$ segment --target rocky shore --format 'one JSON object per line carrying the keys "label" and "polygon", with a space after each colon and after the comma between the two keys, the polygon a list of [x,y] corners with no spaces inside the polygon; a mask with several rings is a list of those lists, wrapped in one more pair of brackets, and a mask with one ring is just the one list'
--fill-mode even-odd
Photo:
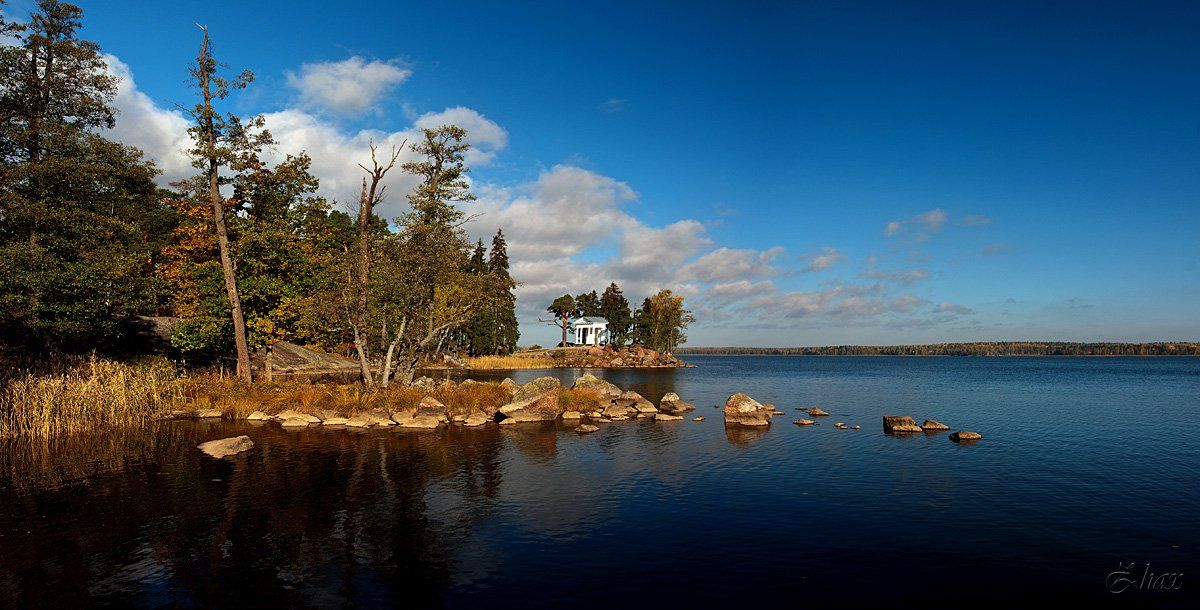
{"label": "rocky shore", "polygon": [[[443,390],[486,387],[507,395],[507,401],[495,407],[447,405],[432,395],[427,395],[411,408],[376,408],[348,414],[324,408],[305,412],[290,408],[273,413],[257,409],[243,419],[258,422],[275,422],[287,429],[301,429],[313,426],[361,428],[434,429],[444,426],[480,427],[490,424],[508,426],[530,422],[560,421],[582,434],[597,432],[602,424],[642,419],[664,422],[679,421],[696,407],[673,392],[665,394],[656,404],[633,390],[626,390],[590,374],[584,374],[566,388],[554,377],[542,377],[521,385],[509,379],[490,384],[469,380],[456,384],[448,379],[439,383],[427,377],[416,380],[410,387],[433,394]],[[741,392],[730,395],[723,408],[724,422],[727,427],[766,428],[773,418],[785,414],[773,404],[759,402]],[[928,434],[949,430],[949,426],[928,419],[920,426],[909,416],[884,416],[883,431],[890,435],[924,432]],[[253,446],[240,439],[207,442],[201,449],[215,458],[247,450]],[[220,409],[203,409],[190,412],[176,412],[175,417],[211,418],[224,416]],[[949,436],[956,442],[976,441],[982,437],[975,432],[959,431]],[[823,410],[814,406],[806,410],[811,417],[830,416]],[[859,430],[861,426],[836,421],[835,428]],[[799,419],[795,423],[801,426],[818,425],[813,419]],[[697,416],[692,422],[704,421],[704,416]]]}

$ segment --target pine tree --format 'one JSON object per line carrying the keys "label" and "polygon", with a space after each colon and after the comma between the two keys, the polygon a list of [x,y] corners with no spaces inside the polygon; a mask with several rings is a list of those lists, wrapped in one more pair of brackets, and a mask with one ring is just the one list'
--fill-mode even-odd
{"label": "pine tree", "polygon": [[112,103],[118,82],[108,71],[97,44],[78,38],[83,13],[76,5],[50,0],[41,0],[27,24],[0,23],[0,122],[0,343],[36,349],[92,350],[116,345],[123,336],[122,320],[149,307],[150,295],[147,266],[159,235],[171,233],[172,212],[161,204],[153,180],[157,170],[138,151],[102,137],[98,130],[115,125]]}
{"label": "pine tree", "polygon": [[515,352],[520,335],[519,325],[516,315],[516,298],[513,292],[516,285],[509,272],[509,261],[506,242],[501,229],[493,236],[488,266],[493,278],[499,296],[495,300],[497,308],[493,317],[493,334],[492,353],[506,355]]}
{"label": "pine tree", "polygon": [[629,304],[618,285],[611,282],[600,298],[600,314],[606,319],[612,345],[621,346],[628,342],[633,318]]}
{"label": "pine tree", "polygon": [[583,293],[574,298],[580,316],[587,317],[598,317],[602,315],[600,298],[594,290],[589,293]]}

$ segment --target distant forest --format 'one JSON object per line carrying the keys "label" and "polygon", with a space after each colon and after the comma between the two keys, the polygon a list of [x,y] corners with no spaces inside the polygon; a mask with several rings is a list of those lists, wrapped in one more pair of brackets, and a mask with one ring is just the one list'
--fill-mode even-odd
{"label": "distant forest", "polygon": [[1030,342],[973,342],[918,345],[875,346],[850,345],[773,348],[741,347],[684,347],[677,350],[677,355],[803,355],[826,356],[880,356],[1200,356],[1200,342],[1116,343]]}

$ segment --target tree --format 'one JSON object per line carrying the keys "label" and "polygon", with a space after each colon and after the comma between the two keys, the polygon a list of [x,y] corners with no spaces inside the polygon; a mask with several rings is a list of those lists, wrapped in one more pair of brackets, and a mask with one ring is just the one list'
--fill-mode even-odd
{"label": "tree", "polygon": [[212,211],[221,267],[228,301],[237,355],[237,375],[243,382],[250,383],[252,379],[250,356],[245,322],[226,222],[226,203],[220,192],[221,185],[229,180],[221,176],[222,168],[230,168],[236,171],[243,169],[251,157],[255,158],[261,147],[271,143],[270,134],[262,129],[263,117],[256,117],[244,124],[236,115],[231,113],[223,117],[215,108],[215,102],[226,99],[232,90],[244,88],[253,80],[253,74],[246,70],[232,80],[219,76],[217,63],[212,54],[212,45],[207,27],[200,26],[203,36],[196,62],[189,71],[201,98],[190,112],[195,125],[188,129],[197,145],[191,151],[193,165],[204,172],[207,195]]}
{"label": "tree", "polygon": [[464,155],[469,148],[464,129],[452,125],[423,130],[423,139],[411,147],[422,158],[402,165],[405,170],[422,178],[422,182],[408,197],[411,210],[398,220],[398,232],[385,237],[383,255],[386,266],[375,284],[377,297],[374,311],[379,327],[380,345],[386,345],[379,385],[386,387],[395,371],[402,383],[409,384],[421,357],[438,355],[451,333],[463,327],[475,313],[490,306],[491,292],[486,289],[488,274],[468,273],[471,247],[460,227],[465,217],[456,204],[475,200],[468,188]]}
{"label": "tree", "polygon": [[589,293],[584,293],[575,297],[575,304],[580,316],[587,317],[598,317],[602,315],[600,298],[594,290]]}
{"label": "tree", "polygon": [[394,166],[404,145],[398,149],[393,146],[388,161],[381,163],[376,157],[377,148],[372,141],[370,145],[371,168],[359,165],[368,175],[370,182],[364,177],[361,188],[357,221],[357,262],[355,292],[355,307],[349,321],[353,334],[354,345],[360,365],[360,373],[364,384],[370,389],[375,385],[368,358],[367,333],[370,272],[372,262],[371,249],[373,238],[371,230],[374,206],[381,201],[386,187],[380,183],[386,175]]}
{"label": "tree", "polygon": [[642,306],[634,316],[633,340],[640,343],[661,352],[670,353],[686,340],[685,329],[695,320],[691,312],[683,308],[683,297],[675,294],[670,290],[662,290],[654,295],[645,299]]}
{"label": "tree", "polygon": [[516,300],[513,291],[517,285],[509,273],[509,261],[506,242],[501,229],[493,238],[488,263],[489,271],[492,275],[496,294],[496,309],[492,319],[493,339],[491,353],[509,355],[516,349],[520,334],[515,308]]}
{"label": "tree", "polygon": [[540,320],[554,325],[560,328],[562,333],[562,338],[560,343],[560,347],[567,347],[567,332],[571,318],[578,316],[578,309],[574,298],[569,294],[564,294],[553,301],[551,305],[545,310],[556,317],[551,320]]}
{"label": "tree", "polygon": [[618,285],[610,282],[600,299],[600,314],[606,319],[612,345],[621,346],[628,342],[633,319],[629,304]]}
{"label": "tree", "polygon": [[170,231],[173,213],[161,204],[153,180],[157,170],[137,150],[103,138],[97,131],[115,125],[111,103],[116,92],[116,79],[109,74],[97,44],[77,38],[83,11],[70,3],[42,0],[26,25],[0,21],[0,92],[0,343],[27,348],[79,351],[116,347],[123,336],[122,320],[148,306],[151,291],[147,278],[157,231]]}

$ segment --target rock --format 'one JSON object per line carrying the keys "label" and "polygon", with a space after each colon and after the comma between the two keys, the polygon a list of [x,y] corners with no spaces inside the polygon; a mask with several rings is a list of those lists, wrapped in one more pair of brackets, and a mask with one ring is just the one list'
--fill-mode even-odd
{"label": "rock", "polygon": [[577,378],[573,384],[571,389],[579,389],[592,391],[600,395],[603,401],[607,402],[619,397],[622,393],[622,390],[614,384],[600,379],[589,373]]}
{"label": "rock", "polygon": [[829,413],[817,407],[807,409],[807,414],[810,416],[829,416]]}
{"label": "rock", "polygon": [[200,444],[197,448],[206,454],[216,458],[221,458],[250,450],[255,446],[253,442],[248,436],[244,436],[233,437],[210,441]]}
{"label": "rock", "polygon": [[735,393],[728,398],[724,409],[725,423],[749,426],[768,426],[773,409],[766,407],[743,393]]}
{"label": "rock", "polygon": [[433,390],[437,388],[437,382],[431,378],[424,376],[413,380],[409,385],[414,388],[429,390]]}
{"label": "rock", "polygon": [[329,417],[324,420],[324,425],[329,426],[344,426],[349,422],[348,418],[338,416],[334,417]]}
{"label": "rock", "polygon": [[313,414],[323,422],[333,418],[339,418],[342,416],[339,412],[328,409],[320,409]]}
{"label": "rock", "polygon": [[852,425],[850,429],[857,430],[861,429],[861,426],[859,425]]}
{"label": "rock", "polygon": [[814,425],[817,423],[813,420],[809,419],[802,419],[804,418],[793,421],[796,424],[802,426]]}
{"label": "rock", "polygon": [[562,419],[567,420],[576,420],[581,419],[582,415],[579,411],[566,411],[561,414]]}
{"label": "rock", "polygon": [[305,421],[307,423],[317,423],[321,422],[321,419],[315,416],[298,412],[294,410],[289,409],[276,414],[274,417],[279,420],[298,419]]}
{"label": "rock", "polygon": [[392,414],[392,420],[398,425],[403,428],[431,429],[436,428],[445,421],[447,421],[435,415],[425,414],[421,414],[419,408],[416,413],[399,412]]}
{"label": "rock", "polygon": [[660,412],[653,415],[655,421],[670,421],[681,420],[684,418],[681,416]]}
{"label": "rock", "polygon": [[848,425],[842,422],[838,422],[833,425],[837,428],[843,430],[848,428]]}
{"label": "rock", "polygon": [[958,431],[949,435],[949,439],[957,443],[977,441],[983,437],[979,433],[968,431]]}
{"label": "rock", "polygon": [[461,422],[465,426],[474,427],[486,424],[490,420],[487,416],[478,412],[474,412]]}
{"label": "rock", "polygon": [[614,399],[613,404],[617,406],[635,410],[639,413],[657,413],[658,409],[649,401],[635,391],[630,390],[622,393],[618,398]]}
{"label": "rock", "polygon": [[518,422],[514,419],[510,418],[506,418],[499,421],[499,425],[512,425],[517,423]]}
{"label": "rock", "polygon": [[262,411],[256,410],[247,416],[246,419],[252,421],[262,421],[271,419],[271,416]]}
{"label": "rock", "polygon": [[705,420],[705,416],[699,416],[694,418],[693,417],[692,421],[697,422],[701,422]]}
{"label": "rock", "polygon": [[364,428],[362,427],[382,426],[380,427],[392,426],[396,424],[389,415],[371,411],[360,413],[348,419],[345,424],[346,426]]}
{"label": "rock", "polygon": [[951,429],[946,425],[935,420],[927,419],[919,426],[926,431],[938,431]]}
{"label": "rock", "polygon": [[433,417],[437,419],[441,422],[449,422],[449,413],[447,407],[441,402],[435,398],[430,396],[426,396],[420,401],[414,417]]}
{"label": "rock", "polygon": [[199,418],[219,418],[223,416],[223,412],[218,409],[203,409],[195,411],[195,416]]}
{"label": "rock", "polygon": [[660,401],[658,409],[662,411],[673,414],[678,414],[695,409],[696,407],[690,403],[683,401],[675,392],[671,392],[664,395]]}
{"label": "rock", "polygon": [[518,421],[547,421],[556,419],[559,415],[558,395],[557,391],[550,391],[544,394],[522,401],[516,401],[514,395],[514,401],[501,407],[500,412],[509,418]]}
{"label": "rock", "polygon": [[280,425],[284,427],[307,427],[311,423],[304,419],[296,417],[291,417],[293,418],[288,418],[281,421]]}
{"label": "rock", "polygon": [[588,424],[584,424],[579,426],[574,430],[579,434],[585,434],[595,432],[599,430],[599,426]]}
{"label": "rock", "polygon": [[888,434],[897,434],[921,432],[921,428],[916,425],[914,420],[909,416],[883,416],[883,422],[884,432]]}
{"label": "rock", "polygon": [[515,393],[520,387],[517,383],[510,378],[506,377],[501,383],[500,381],[500,386],[506,389],[511,393]]}
{"label": "rock", "polygon": [[518,403],[527,401],[544,396],[548,393],[556,391],[562,386],[556,378],[546,376],[534,380],[522,386],[514,394],[511,402]]}

